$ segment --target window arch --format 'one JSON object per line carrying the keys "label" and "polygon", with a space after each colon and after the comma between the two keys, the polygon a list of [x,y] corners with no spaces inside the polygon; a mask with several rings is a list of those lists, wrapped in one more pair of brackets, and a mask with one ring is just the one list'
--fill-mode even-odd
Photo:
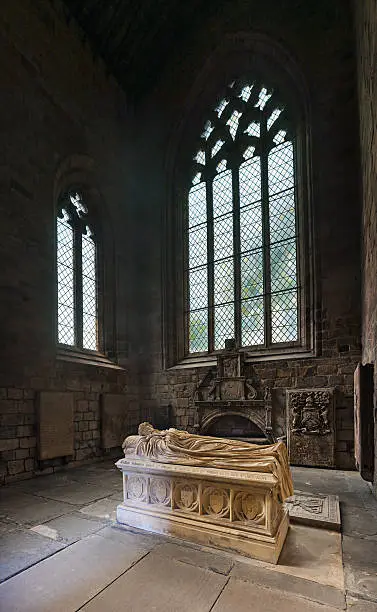
{"label": "window arch", "polygon": [[60,199],[56,223],[57,294],[57,340],[59,344],[77,348],[95,351],[99,350],[98,309],[98,258],[97,239],[94,225],[94,221],[90,215],[82,189],[74,187],[63,194]]}
{"label": "window arch", "polygon": [[194,159],[193,178],[188,194],[185,219],[186,252],[185,271],[186,303],[185,314],[185,353],[189,355],[208,353],[223,349],[226,339],[234,339],[237,346],[259,351],[282,349],[302,345],[302,314],[304,285],[300,271],[301,226],[299,222],[297,156],[297,125],[278,89],[258,78],[236,80],[229,84],[208,117],[203,129]]}

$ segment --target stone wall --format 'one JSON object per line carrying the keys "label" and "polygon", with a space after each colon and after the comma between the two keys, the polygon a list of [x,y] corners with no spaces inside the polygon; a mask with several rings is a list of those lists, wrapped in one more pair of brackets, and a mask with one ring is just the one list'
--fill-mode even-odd
{"label": "stone wall", "polygon": [[[138,395],[137,374],[128,349],[133,341],[132,294],[128,291],[133,273],[129,263],[132,246],[124,241],[123,230],[131,225],[132,214],[126,187],[127,143],[126,98],[99,60],[95,61],[77,26],[68,20],[59,2],[24,0],[4,0],[0,17],[0,70],[2,75],[0,131],[2,142],[0,157],[0,336],[0,479],[6,482],[42,471],[50,471],[62,465],[63,459],[41,462],[36,460],[36,397],[39,390],[73,391],[75,401],[75,452],[67,459],[70,464],[101,456],[99,395],[108,392],[124,393],[129,406],[127,415],[129,432],[138,419]],[[116,338],[113,349],[122,368],[116,369],[59,361],[56,356],[55,335],[55,295],[54,248],[55,214],[54,189],[58,172],[65,159],[75,157],[92,159],[92,174],[106,206],[103,216],[111,229],[114,240],[114,262],[116,290],[114,309],[116,324]]]}
{"label": "stone wall", "polygon": [[[353,469],[353,371],[360,357],[360,228],[361,210],[358,187],[357,93],[352,16],[348,2],[315,3],[309,10],[307,2],[275,2],[273,12],[268,4],[254,4],[251,11],[249,3],[238,1],[230,5],[219,3],[217,13],[197,30],[185,46],[177,49],[158,87],[139,110],[137,116],[139,128],[138,149],[143,165],[134,176],[144,175],[144,189],[136,195],[139,214],[139,264],[144,273],[142,286],[137,287],[143,324],[140,330],[140,360],[143,415],[147,416],[162,404],[172,404],[172,424],[185,428],[192,424],[194,411],[192,396],[195,386],[204,374],[204,369],[163,369],[163,332],[174,342],[174,329],[165,330],[164,309],[168,306],[161,301],[166,238],[162,231],[163,223],[174,187],[169,166],[169,147],[196,92],[199,107],[207,83],[196,86],[209,59],[224,40],[240,33],[245,36],[262,33],[283,46],[296,61],[307,85],[311,117],[313,209],[315,236],[313,257],[316,265],[317,351],[315,356],[304,359],[285,359],[249,364],[261,394],[266,384],[273,388],[273,403],[281,431],[285,426],[285,389],[305,387],[334,387],[336,391],[337,444],[336,466]],[[205,119],[205,107],[194,110],[195,119]],[[212,62],[212,69],[221,75],[222,66]],[[199,124],[194,122],[186,130],[196,133]],[[175,279],[167,277],[165,282],[170,283]]]}
{"label": "stone wall", "polygon": [[[361,2],[355,2],[358,60],[360,124],[360,133],[362,168],[362,192],[363,206],[362,225],[363,243],[362,247],[363,285],[363,320],[362,339],[363,351],[362,355],[363,363],[373,363],[375,380],[374,408],[375,414],[375,465],[377,465],[377,281],[377,140],[377,3],[373,0],[365,0]],[[375,468],[375,479],[374,486],[377,494],[377,473]]]}

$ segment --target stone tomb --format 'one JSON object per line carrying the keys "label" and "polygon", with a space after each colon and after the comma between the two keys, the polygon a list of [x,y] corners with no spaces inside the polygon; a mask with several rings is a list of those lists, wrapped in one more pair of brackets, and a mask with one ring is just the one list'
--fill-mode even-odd
{"label": "stone tomb", "polygon": [[117,520],[120,525],[126,525],[232,551],[264,561],[276,564],[283,546],[289,525],[288,512],[278,497],[279,483],[274,474],[169,464],[160,464],[146,460],[124,458],[115,463],[123,474],[123,502],[117,508]]}

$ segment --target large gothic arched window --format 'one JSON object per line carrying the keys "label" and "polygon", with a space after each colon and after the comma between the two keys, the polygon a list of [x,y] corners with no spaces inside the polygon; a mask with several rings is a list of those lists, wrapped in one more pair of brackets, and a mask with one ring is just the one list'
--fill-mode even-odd
{"label": "large gothic arched window", "polygon": [[186,299],[186,354],[206,353],[224,349],[225,339],[234,339],[237,346],[268,350],[300,344],[300,307],[302,290],[299,271],[300,226],[298,222],[296,157],[297,153],[295,123],[278,91],[258,79],[235,81],[229,85],[215,107],[209,114],[201,135],[194,160],[193,179],[188,195],[186,222],[186,258],[185,271]]}
{"label": "large gothic arched window", "polygon": [[97,304],[98,274],[96,241],[87,206],[84,201],[82,193],[78,190],[72,189],[61,197],[56,224],[57,242],[57,325],[58,343],[81,349],[98,350]]}

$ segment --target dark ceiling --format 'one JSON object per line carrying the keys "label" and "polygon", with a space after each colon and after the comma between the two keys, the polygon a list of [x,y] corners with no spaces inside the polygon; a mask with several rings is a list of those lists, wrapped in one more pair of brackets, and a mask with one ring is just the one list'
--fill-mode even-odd
{"label": "dark ceiling", "polygon": [[222,0],[64,0],[70,15],[75,18],[92,48],[94,54],[102,57],[108,69],[115,77],[131,98],[138,99],[154,85],[165,64],[176,47],[178,42],[182,43],[184,38],[220,4]]}
{"label": "dark ceiling", "polygon": [[[64,0],[67,11],[68,18],[73,17],[81,27],[84,37],[88,40],[94,55],[102,57],[107,67],[132,100],[139,101],[156,83],[170,57],[184,48],[185,39],[189,39],[196,30],[210,22],[211,18],[226,5],[230,8],[230,17],[237,6],[237,0]],[[254,0],[240,0],[239,4],[245,8],[249,19],[252,24],[256,13],[261,13],[263,23],[269,24],[271,11],[286,20],[286,15],[291,15],[293,20],[299,23],[308,23],[317,31],[331,30],[334,24],[343,21],[344,27],[349,27],[346,16],[349,10],[350,0],[273,0],[273,3],[261,3]]]}

